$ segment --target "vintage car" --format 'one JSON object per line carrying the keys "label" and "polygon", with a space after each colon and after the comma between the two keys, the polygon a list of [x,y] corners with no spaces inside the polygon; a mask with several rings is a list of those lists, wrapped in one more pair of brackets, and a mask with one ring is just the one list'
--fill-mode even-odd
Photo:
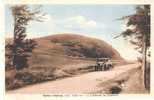
{"label": "vintage car", "polygon": [[97,58],[96,60],[95,71],[101,71],[104,70],[102,71],[109,70],[111,68],[113,68],[113,65],[110,58]]}

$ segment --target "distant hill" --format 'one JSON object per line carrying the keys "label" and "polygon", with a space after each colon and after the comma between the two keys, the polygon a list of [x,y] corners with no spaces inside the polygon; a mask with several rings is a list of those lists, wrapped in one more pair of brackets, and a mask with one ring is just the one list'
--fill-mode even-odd
{"label": "distant hill", "polygon": [[104,41],[94,38],[92,38],[84,36],[72,34],[57,34],[59,35],[54,35],[41,38],[36,39],[37,43],[38,41],[38,46],[37,50],[42,50],[46,51],[50,49],[51,52],[55,51],[56,52],[59,54],[61,54],[74,57],[94,58],[99,57],[108,57],[112,59],[117,59],[121,60],[123,59],[117,51],[110,45]]}

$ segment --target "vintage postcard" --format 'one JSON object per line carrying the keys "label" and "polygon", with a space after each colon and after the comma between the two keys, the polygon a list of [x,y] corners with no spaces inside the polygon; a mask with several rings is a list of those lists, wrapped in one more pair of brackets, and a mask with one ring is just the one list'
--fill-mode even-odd
{"label": "vintage postcard", "polygon": [[5,52],[2,52],[4,56],[3,65],[4,76],[3,77],[5,82],[4,95],[6,100],[19,100],[21,99],[28,100],[37,98],[42,100],[59,97],[63,98],[74,97],[72,98],[81,97],[96,97],[96,98],[109,96],[112,99],[121,95],[128,97],[137,96],[141,98],[146,97],[146,99],[152,99],[153,92],[152,87],[152,58],[151,60],[152,52],[152,16],[153,6],[152,2],[146,2],[143,0],[140,2],[126,0],[124,3],[122,0],[112,1],[104,1],[106,0],[98,1],[73,1],[75,2],[67,1],[54,1],[32,0],[22,1],[24,2],[13,0],[7,0],[3,2],[4,28],[3,40],[6,42],[2,44]]}

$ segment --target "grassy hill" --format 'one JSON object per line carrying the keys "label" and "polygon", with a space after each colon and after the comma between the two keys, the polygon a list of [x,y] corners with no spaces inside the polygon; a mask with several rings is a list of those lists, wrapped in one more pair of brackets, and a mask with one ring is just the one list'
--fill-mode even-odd
{"label": "grassy hill", "polygon": [[60,34],[58,35],[54,35],[41,38],[36,39],[39,45],[39,48],[37,49],[48,48],[49,48],[56,51],[60,51],[57,53],[61,53],[70,56],[85,57],[85,58],[89,57],[92,58],[96,58],[96,55],[98,55],[98,57],[108,57],[114,59],[123,59],[119,56],[121,55],[110,45],[105,42],[106,41],[99,40],[95,38],[90,38],[85,36],[70,34]]}
{"label": "grassy hill", "polygon": [[[6,70],[6,89],[13,89],[27,85],[46,81],[48,80],[52,80],[65,77],[69,77],[74,75],[92,71],[92,65],[96,64],[95,63],[95,58],[98,57],[108,57],[115,60],[124,60],[120,55],[112,46],[108,44],[104,41],[93,38],[90,38],[85,36],[70,34],[61,34],[57,35],[54,35],[35,39],[38,45],[37,45],[28,61],[29,65],[28,68],[26,68],[20,71],[15,71],[14,69],[8,70]],[[10,39],[6,39],[6,44],[12,40]],[[7,57],[6,60],[7,62]]]}

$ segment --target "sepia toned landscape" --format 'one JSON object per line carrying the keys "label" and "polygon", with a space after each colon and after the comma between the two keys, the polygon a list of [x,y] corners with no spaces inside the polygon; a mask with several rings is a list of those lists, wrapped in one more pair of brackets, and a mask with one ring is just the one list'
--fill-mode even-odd
{"label": "sepia toned landscape", "polygon": [[[106,6],[102,5],[96,6],[98,5],[82,5],[75,6],[71,5],[47,5],[40,6],[32,5],[17,5],[11,6],[7,5],[6,16],[11,17],[6,20],[6,33],[7,31],[5,42],[5,79],[6,93],[17,93],[28,94],[35,93],[64,94],[66,93],[71,94],[133,94],[150,94],[150,20],[150,5],[110,5]],[[98,18],[98,15],[105,15],[104,19]],[[96,12],[99,8],[103,13]],[[126,26],[122,25],[124,20]],[[104,20],[104,22],[99,22],[99,20]],[[62,19],[66,17],[70,17],[67,19]],[[61,18],[60,21],[56,19]],[[37,23],[30,23],[34,21]],[[121,9],[121,12],[117,11]],[[71,17],[75,15],[77,17]],[[52,25],[53,22],[55,26]]]}

